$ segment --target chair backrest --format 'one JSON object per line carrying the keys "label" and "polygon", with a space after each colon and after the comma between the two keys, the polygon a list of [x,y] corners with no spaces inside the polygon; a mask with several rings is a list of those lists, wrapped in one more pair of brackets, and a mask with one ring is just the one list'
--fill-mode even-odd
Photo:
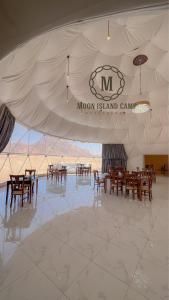
{"label": "chair backrest", "polygon": [[141,187],[145,187],[145,186],[149,188],[150,190],[152,187],[152,177],[150,176],[146,176],[142,178],[141,179]]}
{"label": "chair backrest", "polygon": [[124,177],[128,176],[129,175],[129,171],[125,171],[124,173]]}
{"label": "chair backrest", "polygon": [[36,174],[36,169],[25,169],[25,176],[30,176],[34,178],[35,178]]}
{"label": "chair backrest", "polygon": [[51,165],[48,165],[48,170],[52,170],[53,168],[53,164],[49,164]]}
{"label": "chair backrest", "polygon": [[137,175],[132,173],[133,174],[126,174],[125,178],[128,179],[133,179],[137,178]]}
{"label": "chair backrest", "polygon": [[24,185],[25,175],[10,175],[11,185],[11,187],[12,191],[17,190],[23,189],[24,187]]}
{"label": "chair backrest", "polygon": [[132,175],[138,176],[137,175],[141,172],[137,171],[132,171]]}
{"label": "chair backrest", "polygon": [[133,187],[138,186],[138,185],[140,182],[140,180],[134,176],[127,176],[125,180],[126,187],[127,186],[132,186]]}
{"label": "chair backrest", "polygon": [[114,177],[118,175],[118,172],[112,171],[109,173],[111,177]]}
{"label": "chair backrest", "polygon": [[99,174],[98,170],[93,170],[94,178],[95,181],[99,176]]}

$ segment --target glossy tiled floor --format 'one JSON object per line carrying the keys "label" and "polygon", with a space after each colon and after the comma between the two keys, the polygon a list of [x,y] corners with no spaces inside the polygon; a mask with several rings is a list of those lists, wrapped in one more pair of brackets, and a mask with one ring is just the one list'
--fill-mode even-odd
{"label": "glossy tiled floor", "polygon": [[168,282],[168,243],[169,239],[168,232],[168,179],[160,176],[153,188],[153,202],[145,201],[141,202],[119,196],[99,193],[93,190],[93,183],[90,178],[78,178],[68,175],[67,182],[57,185],[55,181],[47,183],[45,178],[40,179],[38,197],[34,199],[31,205],[25,202],[24,207],[5,208],[5,189],[0,189],[0,300],[120,300],[167,300],[169,295]]}

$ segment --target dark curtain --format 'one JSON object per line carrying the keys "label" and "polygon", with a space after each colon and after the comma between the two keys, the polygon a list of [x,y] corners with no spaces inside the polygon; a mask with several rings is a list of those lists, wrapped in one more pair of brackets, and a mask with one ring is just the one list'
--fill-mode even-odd
{"label": "dark curtain", "polygon": [[5,104],[4,104],[0,106],[0,153],[4,150],[9,141],[13,131],[15,123],[15,119]]}
{"label": "dark curtain", "polygon": [[103,144],[102,147],[102,172],[105,173],[107,172],[109,168],[122,167],[125,169],[126,169],[127,165],[127,157],[124,146],[123,144]]}

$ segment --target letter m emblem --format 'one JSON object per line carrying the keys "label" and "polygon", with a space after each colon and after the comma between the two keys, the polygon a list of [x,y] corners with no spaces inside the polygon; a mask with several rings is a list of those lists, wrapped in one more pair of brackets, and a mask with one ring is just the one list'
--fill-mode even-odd
{"label": "letter m emblem", "polygon": [[106,81],[106,77],[105,76],[101,76],[101,90],[104,91],[112,91],[112,76],[109,76]]}

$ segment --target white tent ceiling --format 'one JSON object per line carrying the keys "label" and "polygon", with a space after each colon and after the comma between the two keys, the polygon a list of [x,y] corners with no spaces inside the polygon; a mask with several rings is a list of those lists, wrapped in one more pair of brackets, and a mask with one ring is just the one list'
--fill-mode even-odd
{"label": "white tent ceiling", "polygon": [[[137,11],[130,13],[124,13],[82,22],[54,29],[40,35],[19,47],[1,60],[0,65],[0,102],[6,103],[18,121],[27,126],[39,131],[56,136],[71,139],[91,142],[135,144],[156,147],[162,149],[166,152],[168,139],[168,90],[169,86],[168,43],[169,30],[168,17],[168,9],[153,9]],[[91,94],[89,83],[90,74],[99,66],[108,64],[117,67],[123,73],[126,83],[123,92],[115,101],[119,103],[135,102],[139,97],[139,67],[133,66],[133,58],[140,53],[148,56],[148,62],[142,66],[142,90],[144,98],[150,102],[152,108],[152,112],[137,115],[129,111],[124,114],[122,110],[113,113],[109,111],[104,112],[94,111],[82,112],[77,109],[77,102],[104,103]],[[106,40],[108,19],[110,23],[111,40]],[[66,77],[68,64],[66,55],[70,55],[70,77]],[[69,85],[69,101],[67,101],[67,85]]]}
{"label": "white tent ceiling", "polygon": [[168,0],[96,0],[49,0],[0,0],[0,58],[7,54],[12,50],[16,48],[17,45],[27,41],[29,39],[55,27],[93,17],[106,15],[107,14],[128,11],[143,8],[157,7],[160,5],[168,5]]}

